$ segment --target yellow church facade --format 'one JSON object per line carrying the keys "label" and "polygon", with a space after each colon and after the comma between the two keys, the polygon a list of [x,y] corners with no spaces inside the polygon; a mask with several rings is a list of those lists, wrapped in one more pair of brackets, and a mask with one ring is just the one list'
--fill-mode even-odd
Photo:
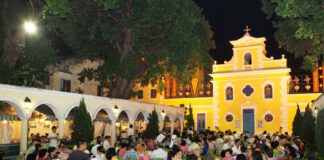
{"label": "yellow church facade", "polygon": [[[267,40],[263,37],[259,38],[251,37],[248,32],[241,38],[230,42],[233,47],[233,56],[231,60],[222,64],[214,63],[210,74],[212,87],[210,88],[213,94],[199,96],[199,84],[195,76],[189,90],[193,95],[194,91],[196,96],[184,95],[188,92],[184,92],[179,95],[178,87],[173,82],[166,82],[166,86],[171,83],[171,92],[169,88],[161,93],[154,91],[156,87],[152,86],[141,87],[139,84],[134,90],[140,91],[141,95],[133,98],[133,100],[154,103],[158,103],[167,105],[182,106],[188,107],[190,105],[193,109],[196,130],[213,129],[216,125],[222,130],[228,129],[239,132],[260,133],[264,131],[276,132],[281,126],[283,131],[291,132],[292,128],[292,123],[296,110],[298,104],[303,112],[307,105],[317,98],[321,94],[311,92],[290,94],[291,86],[290,86],[292,79],[290,73],[291,69],[287,67],[287,59],[283,56],[279,59],[270,58],[266,56],[267,55],[265,41]],[[172,97],[173,91],[178,92],[177,95]]]}

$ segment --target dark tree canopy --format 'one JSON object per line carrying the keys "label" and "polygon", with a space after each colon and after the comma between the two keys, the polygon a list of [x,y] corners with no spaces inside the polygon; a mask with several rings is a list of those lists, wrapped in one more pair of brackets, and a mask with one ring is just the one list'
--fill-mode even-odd
{"label": "dark tree canopy", "polygon": [[316,150],[315,141],[315,118],[311,109],[309,106],[310,105],[307,105],[301,126],[301,136],[300,134],[301,139],[305,141],[306,143],[306,147],[307,149],[312,151]]}
{"label": "dark tree canopy", "polygon": [[162,77],[165,73],[169,73],[174,77],[183,82],[188,82],[198,66],[203,66],[209,61],[208,50],[214,47],[213,36],[207,21],[202,17],[200,8],[191,0],[179,0],[175,1],[171,0],[106,0],[94,1],[90,0],[86,1],[74,0],[47,0],[49,25],[52,30],[60,34],[66,44],[71,47],[75,55],[83,58],[100,59],[105,62],[96,70],[86,69],[80,75],[80,80],[87,78],[94,78],[100,81],[102,85],[111,88],[109,96],[121,98],[128,98],[134,84],[139,81],[143,84],[162,82]]}
{"label": "dark tree canopy", "polygon": [[302,116],[300,110],[299,105],[297,105],[297,108],[295,116],[293,121],[292,130],[294,135],[296,136],[300,136],[301,134],[301,129],[302,119],[303,121]]}
{"label": "dark tree canopy", "polygon": [[190,114],[186,115],[187,124],[187,128],[195,129],[194,128],[194,122],[192,108],[190,104],[189,109],[189,113]]}
{"label": "dark tree canopy", "polygon": [[[75,0],[48,0],[42,1],[32,0],[26,1],[12,0],[3,0],[1,20],[3,28],[0,33],[5,35],[0,43],[6,44],[8,39],[11,43],[3,46],[10,46],[8,50],[1,48],[1,61],[10,64],[5,70],[22,68],[24,77],[22,81],[26,79],[41,80],[42,75],[36,75],[44,72],[45,64],[55,64],[57,59],[66,59],[70,58],[99,60],[103,63],[96,69],[85,68],[80,74],[79,80],[83,82],[85,78],[98,80],[102,86],[109,88],[109,97],[128,98],[135,83],[140,82],[144,85],[150,83],[162,85],[162,78],[166,73],[184,83],[190,81],[198,66],[203,67],[210,61],[208,51],[214,47],[213,34],[207,21],[202,17],[201,10],[192,0]],[[37,20],[41,32],[37,33],[39,38],[30,37],[22,51],[16,49],[18,45],[16,35],[7,34],[6,30],[12,26],[20,26],[21,20],[27,15]],[[1,78],[1,81],[21,85],[9,79],[15,76],[10,75],[5,78]],[[62,46],[69,49],[63,51]],[[15,15],[18,10],[23,12]],[[11,31],[7,33],[16,33]]]}
{"label": "dark tree canopy", "polygon": [[[46,65],[56,62],[58,50],[53,47],[51,38],[45,28],[38,28],[37,33],[33,35],[29,35],[25,33],[22,26],[25,21],[40,18],[42,8],[45,4],[39,1],[33,0],[28,1],[14,0],[2,0],[0,3],[0,83],[8,83],[18,85],[24,85],[41,87],[39,80],[44,79],[44,69]],[[45,21],[39,20],[37,25],[41,26],[45,24]]]}
{"label": "dark tree canopy", "polygon": [[315,133],[315,137],[317,149],[318,153],[319,152],[321,156],[324,156],[324,146],[323,148],[324,144],[324,109],[321,109],[318,113],[316,123]]}
{"label": "dark tree canopy", "polygon": [[72,129],[73,127],[72,140],[72,141],[76,143],[77,142],[80,140],[84,140],[88,142],[89,143],[93,140],[94,128],[90,115],[86,108],[86,105],[83,98],[80,102],[79,106],[74,113],[75,113],[73,120]]}
{"label": "dark tree canopy", "polygon": [[317,63],[322,56],[324,48],[324,0],[262,0],[263,4],[263,10],[273,21],[274,27],[278,29],[275,34],[275,37],[279,44],[279,47],[286,49],[289,52],[294,53],[298,57],[304,57],[304,61],[303,68],[307,70],[313,70],[315,66],[314,64]]}
{"label": "dark tree canopy", "polygon": [[146,139],[154,140],[159,134],[159,122],[157,113],[154,107],[154,110],[149,115],[148,119],[148,123],[146,129],[143,134],[144,134],[144,137],[148,138]]}

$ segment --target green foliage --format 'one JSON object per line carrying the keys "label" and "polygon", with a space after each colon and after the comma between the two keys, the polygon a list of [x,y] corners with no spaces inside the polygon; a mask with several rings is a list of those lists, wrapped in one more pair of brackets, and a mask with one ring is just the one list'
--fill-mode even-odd
{"label": "green foliage", "polygon": [[304,61],[303,68],[307,70],[313,70],[315,65],[313,64],[322,56],[324,48],[324,2],[317,0],[262,0],[263,6],[263,10],[273,21],[274,27],[278,29],[275,34],[275,37],[279,44],[279,47],[284,48],[289,52],[294,53],[298,57],[305,57]]}
{"label": "green foliage", "polygon": [[293,133],[295,136],[300,136],[301,134],[301,126],[303,119],[302,120],[302,115],[301,115],[299,106],[297,103],[297,108],[296,113],[294,118],[292,127]]}
{"label": "green foliage", "polygon": [[156,138],[159,134],[159,122],[157,113],[154,107],[154,110],[149,114],[147,127],[145,128],[147,128],[144,133],[144,137],[148,138],[146,139],[151,139],[151,140]]}
{"label": "green foliage", "polygon": [[71,11],[71,7],[69,1],[70,0],[45,0],[46,3],[48,7],[47,10],[50,14],[57,15],[64,17],[64,15],[65,15]]}
{"label": "green foliage", "polygon": [[94,129],[90,114],[89,113],[86,108],[86,105],[83,98],[82,99],[80,102],[79,106],[74,113],[75,113],[73,120],[72,128],[73,128],[72,140],[73,142],[77,142],[79,140],[84,140],[88,142],[89,144],[93,139]]}
{"label": "green foliage", "polygon": [[[122,78],[126,80],[139,80],[144,85],[151,83],[162,82],[162,77],[165,72],[170,73],[172,77],[176,77],[182,83],[190,81],[193,74],[196,70],[197,66],[205,66],[209,61],[209,49],[214,48],[213,34],[207,21],[202,17],[200,8],[191,0],[135,0],[131,1],[127,0],[99,0],[90,2],[74,0],[69,1],[70,10],[60,11],[59,3],[54,0],[47,0],[48,15],[64,14],[64,18],[54,18],[48,19],[48,26],[51,30],[64,33],[61,35],[66,44],[73,50],[76,56],[84,58],[99,59],[103,60],[102,66],[94,70],[82,72],[79,77],[82,79],[89,77],[100,81],[103,86],[110,88],[116,87],[118,78]],[[55,10],[54,14],[50,9]]]}
{"label": "green foliage", "polygon": [[316,122],[315,135],[317,150],[320,154],[320,155],[324,156],[324,146],[323,148],[324,144],[324,111],[322,108],[318,113]]}
{"label": "green foliage", "polygon": [[[35,19],[33,12],[37,12],[42,8],[37,8],[41,2],[32,1],[6,0],[0,1],[0,9],[3,13],[0,18],[2,21],[0,24],[1,31],[0,32],[0,61],[9,57],[17,57],[17,59],[13,58],[15,61],[12,62],[13,65],[9,65],[8,62],[0,64],[0,83],[4,83],[16,85],[22,85],[34,87],[44,87],[43,81],[46,73],[44,69],[47,65],[52,64],[57,62],[58,55],[58,51],[52,44],[52,40],[47,31],[42,25],[44,21],[39,20],[37,24],[38,28],[36,33],[31,35],[25,33],[21,26],[26,20]],[[32,2],[33,6],[30,6]]]}
{"label": "green foliage", "polygon": [[191,104],[190,103],[189,109],[189,113],[190,114],[186,115],[185,119],[186,117],[187,123],[187,127],[190,128],[194,129],[194,122],[192,110]]}
{"label": "green foliage", "polygon": [[312,151],[316,150],[315,141],[315,119],[313,115],[312,111],[308,104],[306,108],[305,113],[303,117],[303,120],[301,126],[301,139],[305,141],[306,143],[306,147],[307,149]]}

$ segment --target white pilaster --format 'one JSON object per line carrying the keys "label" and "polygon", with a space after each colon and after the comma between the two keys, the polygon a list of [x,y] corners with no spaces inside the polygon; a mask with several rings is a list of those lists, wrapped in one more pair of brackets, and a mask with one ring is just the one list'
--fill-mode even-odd
{"label": "white pilaster", "polygon": [[59,135],[59,139],[60,139],[64,138],[65,134],[64,135],[65,128],[65,124],[64,123],[65,119],[61,118],[57,121],[59,121],[59,127],[58,125]]}
{"label": "white pilaster", "polygon": [[[219,103],[218,98],[219,98],[218,95],[219,97],[218,88],[219,88],[218,83],[214,80],[212,81],[213,85],[213,127],[218,126],[219,126],[219,122],[218,124],[219,119],[218,110],[219,112],[218,103]],[[197,126],[196,124],[195,126]]]}
{"label": "white pilaster", "polygon": [[116,134],[116,121],[112,121],[112,123],[111,130],[112,128],[111,132],[111,136],[110,134],[111,138],[112,145],[115,145],[117,135]]}
{"label": "white pilaster", "polygon": [[280,124],[284,131],[288,131],[288,117],[287,108],[288,110],[287,105],[287,93],[288,95],[287,91],[288,91],[287,85],[288,79],[291,77],[287,76],[282,78],[280,84],[281,88],[280,92],[281,96],[280,100],[281,104],[280,110],[281,112],[280,120],[281,118],[281,124]]}
{"label": "white pilaster", "polygon": [[171,136],[172,134],[173,136],[174,128],[174,122],[170,122],[171,131],[170,129]]}
{"label": "white pilaster", "polygon": [[27,144],[28,128],[28,120],[27,118],[25,119],[21,119],[21,127],[20,142],[20,152],[22,153],[26,153],[27,149]]}

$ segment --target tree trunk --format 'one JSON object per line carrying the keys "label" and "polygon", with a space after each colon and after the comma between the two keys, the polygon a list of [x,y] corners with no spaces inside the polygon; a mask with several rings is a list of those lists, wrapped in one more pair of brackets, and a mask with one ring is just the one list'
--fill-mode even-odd
{"label": "tree trunk", "polygon": [[[125,23],[122,27],[122,31],[118,36],[116,43],[116,47],[118,52],[120,56],[120,60],[119,64],[121,69],[122,67],[125,71],[127,68],[127,66],[122,66],[127,64],[123,63],[128,54],[132,51],[132,47],[130,43],[132,33],[130,28]],[[137,80],[137,76],[133,77],[133,79],[126,79],[119,76],[116,81],[116,83],[114,87],[110,89],[108,96],[113,98],[128,99],[130,98],[131,92]],[[135,75],[140,75],[140,73],[139,73]]]}
{"label": "tree trunk", "polygon": [[116,81],[116,84],[113,89],[112,87],[109,91],[108,97],[115,98],[125,99],[129,99],[131,94],[130,94],[133,88],[136,83],[137,80],[135,79],[129,80],[119,77],[118,77]]}
{"label": "tree trunk", "polygon": [[8,3],[6,0],[2,2],[3,7],[0,14],[2,23],[2,29],[4,34],[3,49],[3,53],[0,58],[0,62],[1,64],[5,64],[9,66],[14,66],[18,58],[18,49],[17,51],[19,44],[25,45],[23,44],[24,38],[21,33],[22,32],[16,31],[15,32],[9,23],[10,22],[7,18],[9,17],[6,9],[9,4]]}

